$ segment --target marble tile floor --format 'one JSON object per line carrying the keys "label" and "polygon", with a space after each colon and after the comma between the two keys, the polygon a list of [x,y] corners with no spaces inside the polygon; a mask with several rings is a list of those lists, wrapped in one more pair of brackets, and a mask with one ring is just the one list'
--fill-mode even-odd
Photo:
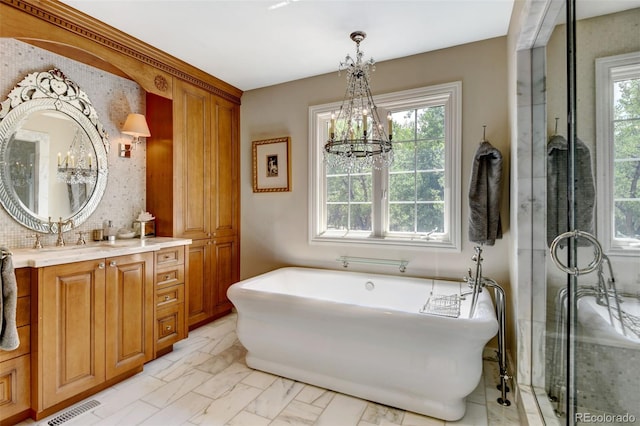
{"label": "marble tile floor", "polygon": [[[478,387],[467,399],[467,411],[464,418],[456,422],[447,422],[360,399],[251,369],[244,362],[245,351],[235,335],[236,315],[232,314],[189,333],[189,338],[174,345],[174,351],[145,365],[144,371],[77,404],[92,400],[98,401],[100,405],[64,422],[64,426],[109,425],[127,426],[134,425],[171,426],[176,425],[280,426],[285,425],[366,426],[378,425],[382,426],[489,425],[519,425],[518,412],[513,400],[513,393],[508,394],[513,405],[504,408],[495,401],[501,394],[495,387],[498,369],[497,362],[485,360],[483,377]],[[68,409],[36,422],[28,420],[19,425],[47,425],[49,421],[72,408]]]}

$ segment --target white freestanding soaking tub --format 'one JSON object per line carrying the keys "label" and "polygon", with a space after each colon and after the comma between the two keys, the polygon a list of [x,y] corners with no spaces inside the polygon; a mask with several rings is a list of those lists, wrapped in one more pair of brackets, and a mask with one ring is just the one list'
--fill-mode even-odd
{"label": "white freestanding soaking tub", "polygon": [[305,268],[290,267],[276,270],[236,283],[229,288],[228,295],[238,311],[237,335],[247,350],[246,364],[253,368],[391,406],[447,420],[459,420],[465,413],[465,399],[478,385],[482,372],[482,354],[484,346],[498,332],[498,324],[488,291],[481,292],[474,317],[469,319],[470,295],[463,300],[458,318],[419,313],[430,295],[449,295],[468,290],[466,284],[453,281],[435,280]]}

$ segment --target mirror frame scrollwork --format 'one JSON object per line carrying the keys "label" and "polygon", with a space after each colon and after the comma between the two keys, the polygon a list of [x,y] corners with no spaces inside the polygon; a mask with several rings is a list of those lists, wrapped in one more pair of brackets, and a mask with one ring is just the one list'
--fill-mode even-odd
{"label": "mirror frame scrollwork", "polygon": [[97,113],[87,95],[77,84],[70,80],[57,68],[47,71],[30,73],[9,93],[7,99],[0,103],[0,202],[11,216],[22,225],[37,232],[48,233],[58,232],[57,225],[50,226],[49,222],[43,220],[35,213],[26,208],[20,201],[12,188],[7,164],[9,143],[12,136],[28,118],[31,113],[42,111],[58,111],[72,118],[86,133],[96,153],[97,176],[94,188],[88,199],[78,211],[72,212],[71,216],[63,219],[67,222],[62,230],[67,231],[80,225],[94,212],[106,189],[108,170],[107,156],[109,149],[108,135],[98,117]]}

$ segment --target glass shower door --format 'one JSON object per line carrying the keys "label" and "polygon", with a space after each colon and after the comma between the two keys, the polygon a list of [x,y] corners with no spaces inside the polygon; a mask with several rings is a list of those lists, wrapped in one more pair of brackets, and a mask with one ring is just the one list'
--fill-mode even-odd
{"label": "glass shower door", "polygon": [[[640,12],[637,6],[602,15],[579,18],[581,3],[569,0],[567,4],[566,23],[556,28],[547,48],[548,56],[554,51],[553,46],[565,43],[565,75],[548,75],[547,123],[556,123],[548,142],[547,181],[547,231],[550,259],[547,266],[547,310],[545,379],[548,396],[555,410],[555,418],[545,417],[549,423],[619,425],[640,422],[640,39],[637,28]],[[547,56],[548,70],[558,69],[562,60]],[[562,107],[566,108],[568,120],[558,126],[557,116],[562,116]],[[555,221],[558,226],[550,233]]]}

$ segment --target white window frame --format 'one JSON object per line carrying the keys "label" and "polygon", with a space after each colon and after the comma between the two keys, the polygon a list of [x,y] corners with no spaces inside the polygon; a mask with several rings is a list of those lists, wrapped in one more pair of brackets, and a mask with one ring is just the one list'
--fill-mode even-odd
{"label": "white window frame", "polygon": [[631,53],[596,59],[595,81],[596,85],[596,149],[597,157],[596,161],[597,179],[597,234],[605,252],[610,255],[637,256],[640,252],[640,247],[634,242],[614,237],[614,202],[613,198],[614,170],[613,136],[614,132],[613,119],[614,115],[613,108],[614,95],[613,90],[613,82],[640,76],[640,52]]}
{"label": "white window frame", "polygon": [[328,123],[332,112],[339,109],[341,102],[337,102],[309,107],[309,180],[310,184],[309,199],[309,240],[311,244],[321,243],[361,245],[382,245],[424,247],[433,247],[442,250],[461,251],[461,167],[462,81],[373,96],[380,116],[386,116],[387,112],[399,111],[421,106],[444,105],[445,111],[445,231],[428,236],[404,236],[395,233],[389,236],[380,235],[381,228],[387,230],[387,203],[381,200],[386,195],[388,180],[388,170],[373,174],[374,187],[372,232],[351,231],[347,234],[335,232],[326,232],[325,202],[326,186],[323,147],[328,137]]}

